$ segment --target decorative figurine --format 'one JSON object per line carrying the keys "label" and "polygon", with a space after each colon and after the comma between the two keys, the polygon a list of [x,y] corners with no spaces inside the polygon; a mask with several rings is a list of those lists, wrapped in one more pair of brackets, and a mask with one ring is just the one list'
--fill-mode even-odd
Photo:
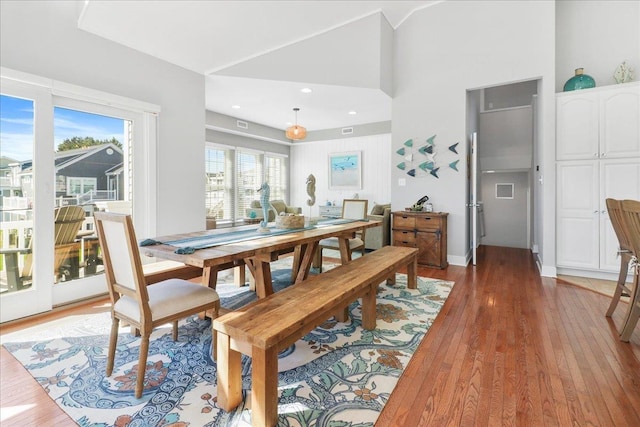
{"label": "decorative figurine", "polygon": [[316,198],[315,193],[316,189],[315,185],[316,181],[314,174],[310,174],[307,178],[306,183],[307,187],[306,188],[307,193],[310,198],[306,202],[308,206],[312,206],[315,204]]}
{"label": "decorative figurine", "polygon": [[615,71],[613,76],[617,84],[625,83],[633,81],[634,77],[633,70],[626,64],[626,60],[617,67]]}
{"label": "decorative figurine", "polygon": [[260,201],[262,208],[263,214],[263,218],[258,229],[259,233],[268,233],[271,231],[268,227],[268,217],[270,205],[270,187],[268,183],[264,182],[258,190],[261,194],[260,197]]}

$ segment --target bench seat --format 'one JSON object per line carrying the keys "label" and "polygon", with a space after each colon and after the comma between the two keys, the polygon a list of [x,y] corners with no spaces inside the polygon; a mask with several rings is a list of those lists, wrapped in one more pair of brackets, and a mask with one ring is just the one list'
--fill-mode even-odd
{"label": "bench seat", "polygon": [[395,282],[395,272],[406,265],[408,276],[408,287],[415,289],[417,285],[417,248],[387,246],[322,274],[310,277],[302,282],[215,319],[212,326],[217,331],[218,405],[228,412],[239,405],[242,399],[241,378],[241,353],[252,357],[252,389],[251,393],[252,419],[253,426],[276,425],[277,415],[278,352],[286,348],[332,316],[341,314],[355,299],[362,298],[362,327],[368,330],[376,328],[376,294],[378,285],[385,280]]}

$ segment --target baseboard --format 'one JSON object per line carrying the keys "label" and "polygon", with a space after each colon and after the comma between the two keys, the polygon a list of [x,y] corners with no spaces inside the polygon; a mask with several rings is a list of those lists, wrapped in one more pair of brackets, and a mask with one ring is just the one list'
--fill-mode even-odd
{"label": "baseboard", "polygon": [[[599,279],[604,280],[616,281],[617,283],[619,272],[610,272],[595,270],[587,270],[577,269],[558,267],[556,272],[560,275],[564,275],[582,277]],[[629,274],[627,277],[627,281],[629,282],[633,280],[633,275]]]}

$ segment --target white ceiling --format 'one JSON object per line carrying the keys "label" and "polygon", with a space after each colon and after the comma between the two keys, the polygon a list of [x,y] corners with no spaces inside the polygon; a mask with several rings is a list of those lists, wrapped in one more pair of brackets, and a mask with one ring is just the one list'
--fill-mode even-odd
{"label": "white ceiling", "polygon": [[[275,50],[310,38],[375,13],[382,12],[394,29],[414,11],[440,1],[344,1],[322,0],[282,1],[108,1],[87,0],[77,24],[84,30],[206,76],[206,109],[284,130],[294,119],[293,107],[299,107],[298,122],[310,130],[327,129],[391,119],[391,99],[380,90],[252,79],[216,75],[215,72]],[[309,94],[299,92],[304,86],[314,91]],[[239,105],[241,109],[232,109],[231,105]],[[358,114],[348,115],[353,110]]]}

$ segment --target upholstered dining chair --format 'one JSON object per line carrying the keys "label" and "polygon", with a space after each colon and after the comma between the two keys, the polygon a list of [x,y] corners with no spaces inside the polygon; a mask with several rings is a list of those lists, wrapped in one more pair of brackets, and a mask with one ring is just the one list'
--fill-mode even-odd
{"label": "upholstered dining chair", "polygon": [[[136,398],[141,398],[144,387],[147,357],[151,332],[156,327],[170,322],[173,326],[173,339],[178,340],[177,331],[178,320],[193,314],[212,310],[214,319],[218,314],[220,302],[217,292],[213,289],[181,279],[168,279],[146,286],[140,255],[133,225],[130,215],[115,213],[95,212],[95,223],[102,251],[106,279],[112,304],[111,309],[112,322],[106,371],[107,376],[111,375],[113,370],[120,319],[140,331],[141,337],[135,393]],[[215,355],[215,333],[212,327],[212,354]]]}
{"label": "upholstered dining chair", "polygon": [[632,252],[631,261],[633,276],[633,290],[629,302],[629,307],[625,318],[625,322],[620,334],[620,339],[625,342],[628,342],[640,318],[640,282],[639,278],[640,274],[640,201],[636,200],[623,200],[621,203],[624,221],[625,226],[627,230]]}
{"label": "upholstered dining chair", "polygon": [[[354,219],[358,220],[367,218],[368,206],[368,200],[362,199],[343,199],[342,208],[342,213],[341,217],[347,219]],[[332,238],[324,239],[320,241],[314,257],[313,267],[322,270],[322,253],[323,249],[330,249],[339,250],[339,242],[337,236]],[[366,229],[356,234],[355,238],[349,239],[349,250],[351,254],[354,251],[361,251],[363,256],[365,252],[365,235]]]}
{"label": "upholstered dining chair", "polygon": [[[623,217],[622,205],[622,201],[617,199],[607,198],[606,202],[608,214],[619,244],[619,248],[618,253],[620,257],[620,270],[616,288],[609,307],[606,313],[606,317],[612,316],[618,304],[623,293],[627,296],[631,296],[633,292],[630,286],[626,283],[628,272],[629,264],[631,260],[633,251],[631,245],[628,228]],[[624,323],[619,329],[620,333],[624,327]]]}

